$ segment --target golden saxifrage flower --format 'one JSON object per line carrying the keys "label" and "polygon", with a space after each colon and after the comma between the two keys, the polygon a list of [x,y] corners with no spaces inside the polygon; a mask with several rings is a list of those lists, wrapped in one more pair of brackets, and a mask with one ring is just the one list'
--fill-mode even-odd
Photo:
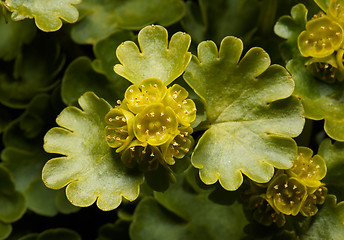
{"label": "golden saxifrage flower", "polygon": [[190,148],[193,141],[191,134],[193,131],[189,124],[196,119],[196,109],[195,104],[191,99],[187,99],[188,93],[184,88],[177,84],[175,84],[168,89],[160,79],[150,78],[142,81],[140,86],[132,85],[126,90],[124,101],[118,101],[120,105],[112,109],[106,116],[107,127],[105,129],[107,143],[111,147],[122,153],[121,157],[123,164],[129,168],[133,168],[137,166],[143,171],[150,171],[156,169],[159,163],[173,165],[175,162],[174,158],[183,158]]}

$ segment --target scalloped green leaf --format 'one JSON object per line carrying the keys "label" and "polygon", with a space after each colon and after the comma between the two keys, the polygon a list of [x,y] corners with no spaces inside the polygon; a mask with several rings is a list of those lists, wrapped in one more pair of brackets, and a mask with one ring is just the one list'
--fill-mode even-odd
{"label": "scalloped green leaf", "polygon": [[344,96],[343,92],[344,86],[344,82],[338,82],[331,84],[318,80],[308,71],[304,65],[306,60],[300,59],[294,59],[289,61],[286,67],[291,74],[295,83],[294,95],[301,99],[305,112],[305,117],[310,119],[317,120],[325,119],[324,128],[327,134],[332,138],[339,141],[344,141]]}
{"label": "scalloped green leaf", "polygon": [[[50,155],[43,151],[43,146],[42,133],[46,130],[47,126],[55,117],[52,111],[52,105],[50,97],[44,93],[35,97],[26,110],[19,118],[11,123],[4,133],[3,140],[5,147],[1,154],[4,166],[12,173],[17,190],[24,194],[28,208],[38,214],[46,216],[54,216],[59,212],[68,213],[77,211],[79,209],[67,201],[63,201],[59,193],[45,187],[41,179],[41,171],[46,161],[50,159]],[[61,195],[65,198],[65,194]]]}
{"label": "scalloped green leaf", "polygon": [[79,234],[72,230],[64,228],[57,228],[55,229],[49,229],[44,231],[44,232],[37,234],[29,234],[25,236],[20,238],[19,240],[62,240],[60,239],[67,240],[81,240],[81,238]]}
{"label": "scalloped green leaf", "polygon": [[[0,19],[0,37],[1,35],[0,44],[0,58],[6,61],[9,61],[15,58],[20,52],[23,44],[27,44],[31,42],[36,33],[36,28],[33,23],[29,21],[17,22],[10,21],[7,23],[2,19]],[[3,15],[0,10],[0,18],[3,18]]]}
{"label": "scalloped green leaf", "polygon": [[210,1],[206,0],[198,0],[198,4],[193,1],[186,1],[186,9],[187,13],[181,22],[184,28],[192,37],[193,41],[198,43],[204,40],[211,39],[217,43],[220,43],[223,38],[229,35],[237,36],[244,38],[249,35],[252,30],[257,27],[257,20],[260,10],[260,2],[255,0],[214,0]]}
{"label": "scalloped green leaf", "polygon": [[111,104],[115,105],[118,99],[122,99],[125,91],[129,84],[126,80],[117,75],[114,79],[110,81],[105,75],[95,72],[92,66],[92,61],[87,57],[79,57],[72,62],[65,71],[61,87],[61,95],[63,100],[65,104],[70,105],[75,105],[79,97],[83,94],[88,91],[92,91],[101,97],[105,98]]}
{"label": "scalloped green leaf", "polygon": [[99,99],[93,92],[87,92],[79,98],[79,104],[83,110],[75,107],[67,107],[61,112],[56,121],[60,127],[53,128],[46,133],[44,140],[44,149],[50,153],[62,154],[63,156],[49,160],[44,167],[42,173],[42,177],[45,184],[50,188],[55,189],[60,189],[67,185],[66,192],[67,197],[72,204],[83,207],[90,206],[96,201],[99,208],[103,210],[111,210],[117,208],[121,202],[123,197],[131,201],[135,200],[139,194],[139,186],[143,181],[143,177],[141,173],[129,171],[123,164],[120,159],[120,155],[117,154],[107,145],[104,130],[106,126],[105,116],[112,107],[103,99]]}
{"label": "scalloped green leaf", "polygon": [[209,192],[202,191],[197,193],[179,176],[177,183],[173,185],[164,193],[156,193],[155,198],[149,197],[144,198],[138,205],[134,213],[134,218],[130,228],[130,235],[131,239],[136,240],[146,239],[155,240],[166,239],[164,240],[181,239],[211,239],[215,240],[230,239],[241,239],[245,234],[243,230],[247,222],[241,205],[235,203],[230,206],[224,206],[213,203],[208,198]]}
{"label": "scalloped green leaf", "polygon": [[297,41],[299,34],[306,28],[308,9],[301,3],[294,6],[291,10],[291,16],[286,15],[279,18],[274,27],[274,32],[280,37],[287,40],[283,43],[282,43],[280,48],[282,55],[284,59],[291,59],[292,57],[296,57],[301,56],[300,52],[297,46]]}
{"label": "scalloped green leaf", "polygon": [[143,79],[156,78],[162,80],[165,85],[169,84],[183,73],[187,66],[191,58],[191,54],[188,50],[191,42],[191,38],[188,34],[180,32],[175,33],[171,38],[170,42],[168,44],[168,35],[167,31],[164,27],[157,25],[144,27],[138,34],[138,38],[139,48],[133,41],[128,41],[121,44],[116,50],[116,54],[121,64],[115,64],[114,71],[134,84],[139,85]]}
{"label": "scalloped green leaf", "polygon": [[170,25],[180,20],[185,15],[184,2],[181,0],[129,0],[125,1],[117,0],[102,0],[98,1],[88,0],[83,0],[81,4],[77,6],[84,18],[79,22],[73,26],[71,34],[74,41],[85,44],[93,44],[100,40],[121,29],[133,29],[138,30],[147,25],[152,24],[160,24],[166,26]]}
{"label": "scalloped green leaf", "polygon": [[327,168],[327,174],[323,181],[329,189],[329,192],[336,193],[337,197],[343,200],[344,198],[344,182],[338,179],[343,179],[344,175],[344,143],[336,142],[332,144],[330,139],[326,139],[321,142],[318,153],[325,160]]}
{"label": "scalloped green leaf", "polygon": [[35,22],[38,28],[44,31],[48,32],[55,31],[59,30],[62,26],[62,19],[69,23],[73,23],[77,21],[79,16],[79,11],[72,5],[76,4],[80,4],[81,0],[5,0],[5,6],[12,12],[13,12],[11,16],[12,20],[18,21],[22,20],[26,18],[35,18]]}
{"label": "scalloped green leaf", "polygon": [[26,209],[24,196],[19,192],[15,190],[14,182],[10,173],[3,165],[0,165],[0,222],[5,223],[11,223],[16,221],[21,218],[24,213]]}
{"label": "scalloped green leaf", "polygon": [[325,239],[338,240],[343,239],[344,233],[344,202],[336,203],[338,201],[334,195],[328,195],[325,203],[321,210],[316,214],[314,221],[306,233],[301,235],[300,238],[302,240],[318,240]]}
{"label": "scalloped green leaf", "polygon": [[251,48],[239,62],[243,47],[241,40],[234,37],[226,37],[221,44],[219,53],[215,44],[211,41],[203,42],[198,46],[198,57],[193,57],[184,75],[186,81],[204,101],[209,122],[208,129],[199,140],[191,159],[193,165],[200,170],[200,177],[205,184],[213,184],[218,180],[226,190],[236,190],[241,184],[243,180],[242,172],[254,181],[262,183],[270,180],[274,172],[274,167],[282,169],[290,168],[297,153],[296,144],[292,138],[300,134],[304,125],[303,109],[300,102],[294,97],[290,97],[294,88],[294,84],[289,74],[283,67],[276,65],[270,66],[270,59],[267,53],[261,48]]}
{"label": "scalloped green leaf", "polygon": [[0,70],[0,102],[5,105],[15,108],[25,108],[34,96],[51,89],[58,83],[56,77],[61,70],[65,62],[65,56],[61,54],[59,45],[52,39],[36,38],[30,45],[24,47],[21,54],[16,58],[15,62],[13,75],[8,74]]}

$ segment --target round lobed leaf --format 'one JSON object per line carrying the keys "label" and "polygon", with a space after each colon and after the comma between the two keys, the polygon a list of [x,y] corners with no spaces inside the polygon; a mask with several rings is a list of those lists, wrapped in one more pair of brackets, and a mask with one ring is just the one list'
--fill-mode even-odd
{"label": "round lobed leaf", "polygon": [[331,143],[331,139],[326,139],[321,142],[318,153],[325,160],[327,168],[327,174],[323,181],[326,185],[331,193],[335,193],[339,199],[344,199],[344,182],[338,180],[343,179],[344,175],[343,176],[344,170],[344,143],[340,142]]}
{"label": "round lobed leaf", "polygon": [[31,1],[23,0],[5,0],[5,6],[12,12],[11,18],[16,21],[22,20],[26,18],[35,18],[35,22],[38,28],[44,31],[48,32],[52,31],[56,31],[62,27],[62,19],[69,23],[73,23],[77,21],[79,16],[78,10],[72,5],[79,4],[82,0],[29,0]]}
{"label": "round lobed leaf", "polygon": [[106,114],[110,111],[111,107],[106,101],[97,97],[94,93],[88,92],[83,95],[79,100],[79,104],[83,110],[75,107],[66,107],[57,118],[57,123],[62,127],[56,127],[49,130],[44,139],[44,148],[47,152],[52,153],[63,154],[64,156],[51,159],[45,165],[42,172],[42,177],[45,184],[50,188],[57,189],[67,186],[66,193],[67,197],[71,203],[77,206],[89,206],[97,200],[97,206],[103,210],[111,210],[117,208],[121,202],[122,196],[131,201],[135,200],[139,194],[139,186],[143,181],[143,177],[141,173],[133,172],[129,172],[125,166],[121,163],[119,155],[113,152],[111,148],[107,145],[104,130],[106,123],[104,120]]}
{"label": "round lobed leaf", "polygon": [[177,183],[173,185],[163,193],[155,193],[155,198],[147,197],[140,201],[140,202],[135,210],[132,223],[130,227],[130,237],[134,240],[145,240],[143,239],[158,240],[192,239],[205,240],[211,239],[215,240],[230,239],[234,240],[241,239],[245,236],[244,227],[247,223],[242,207],[237,202],[230,206],[225,206],[214,203],[208,199],[209,192],[202,191],[199,189],[193,189],[180,175],[177,179]]}
{"label": "round lobed leaf", "polygon": [[301,240],[326,239],[330,239],[337,240],[342,239],[344,235],[344,202],[336,203],[338,201],[334,195],[328,195],[325,203],[321,210],[317,213],[312,224],[309,228],[306,233],[302,234],[300,237]]}
{"label": "round lobed leaf", "polygon": [[191,58],[191,53],[187,51],[191,43],[191,39],[189,35],[181,32],[175,33],[171,38],[170,42],[168,44],[168,35],[167,31],[164,27],[157,25],[144,27],[138,34],[138,41],[140,49],[138,47],[133,41],[127,41],[118,46],[116,53],[117,57],[121,64],[115,64],[114,71],[134,84],[137,85],[141,84],[142,80],[149,78],[156,78],[161,80],[165,85],[169,84],[183,73]]}
{"label": "round lobed leaf", "polygon": [[185,80],[204,101],[209,122],[208,129],[199,140],[191,159],[193,165],[200,170],[200,177],[205,184],[213,184],[218,180],[226,190],[236,190],[241,184],[243,180],[242,172],[253,180],[261,183],[269,181],[273,175],[274,167],[282,169],[290,168],[297,155],[296,143],[291,138],[300,134],[304,124],[303,110],[300,102],[294,97],[288,97],[293,93],[294,83],[288,73],[283,67],[276,65],[270,66],[270,60],[268,55],[262,48],[251,48],[239,62],[243,47],[241,40],[234,37],[226,37],[221,44],[219,53],[215,44],[211,41],[203,42],[198,46],[198,57],[193,57],[184,75]]}
{"label": "round lobed leaf", "polygon": [[305,28],[307,21],[307,17],[308,11],[306,7],[301,3],[298,4],[291,8],[291,16],[286,15],[279,18],[274,27],[274,32],[280,37],[286,39],[286,42],[281,43],[280,48],[281,55],[284,60],[288,60],[292,58],[301,56],[300,52],[297,46],[297,40],[299,35]]}
{"label": "round lobed leaf", "polygon": [[339,49],[343,41],[343,29],[339,24],[324,15],[323,17],[318,18],[308,21],[306,25],[306,30],[301,33],[298,38],[298,46],[301,53],[305,58],[309,56],[318,58],[322,58],[331,55],[335,51]]}
{"label": "round lobed leaf", "polygon": [[344,96],[343,92],[344,86],[344,82],[338,82],[331,84],[317,80],[305,66],[305,60],[301,59],[293,59],[287,63],[286,67],[291,74],[295,83],[295,88],[294,95],[301,99],[304,109],[306,118],[317,120],[325,119],[324,129],[329,136],[335,140],[344,141]]}

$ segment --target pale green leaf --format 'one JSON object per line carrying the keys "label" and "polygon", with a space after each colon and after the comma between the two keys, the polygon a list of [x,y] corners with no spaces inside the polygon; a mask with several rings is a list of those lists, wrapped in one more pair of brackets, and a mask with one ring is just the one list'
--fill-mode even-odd
{"label": "pale green leaf", "polygon": [[337,203],[336,197],[333,195],[329,195],[326,199],[325,203],[321,210],[316,214],[314,221],[308,230],[305,234],[301,235],[300,240],[320,240],[324,239],[331,240],[342,240],[344,235],[344,202]]}
{"label": "pale green leaf", "polygon": [[142,80],[149,78],[157,78],[163,81],[166,86],[183,73],[191,58],[191,54],[188,50],[191,42],[191,38],[188,34],[180,32],[174,34],[171,38],[170,42],[168,44],[168,35],[167,31],[164,27],[157,25],[144,27],[138,34],[139,49],[135,42],[130,41],[124,42],[117,48],[116,53],[117,57],[121,63],[114,66],[115,72],[127,79],[134,84],[139,85]]}
{"label": "pale green leaf", "polygon": [[274,32],[280,37],[286,39],[286,41],[282,43],[280,47],[281,51],[282,57],[287,60],[293,57],[301,56],[300,52],[297,46],[297,39],[299,35],[305,28],[307,21],[307,17],[308,11],[306,7],[301,3],[300,3],[291,8],[291,16],[286,15],[279,18],[274,27]]}
{"label": "pale green leaf", "polygon": [[317,120],[325,119],[325,123],[324,128],[327,134],[332,138],[339,141],[344,141],[344,89],[344,82],[338,82],[330,84],[315,78],[308,69],[304,66],[305,60],[299,59],[294,59],[289,61],[286,67],[291,74],[295,83],[295,88],[294,95],[301,99],[305,112],[305,117],[310,119]]}
{"label": "pale green leaf", "polygon": [[83,110],[75,107],[67,107],[61,112],[56,121],[60,127],[56,127],[49,130],[44,139],[44,147],[47,152],[52,153],[61,154],[65,156],[50,159],[43,168],[43,180],[48,188],[59,189],[67,185],[66,192],[67,197],[74,205],[84,207],[89,206],[96,201],[99,208],[103,210],[111,210],[117,208],[121,202],[123,197],[131,201],[135,200],[139,194],[139,186],[143,181],[143,177],[141,173],[131,172],[123,165],[118,154],[107,145],[104,133],[106,123],[104,117],[112,107],[105,100],[98,98],[94,93],[88,92],[79,98],[79,104]]}
{"label": "pale green leaf", "polygon": [[56,31],[62,27],[62,19],[69,23],[73,23],[77,21],[79,16],[78,10],[72,5],[76,4],[80,4],[81,0],[5,0],[5,6],[12,12],[11,18],[16,21],[22,20],[26,18],[35,18],[35,22],[38,28],[44,31],[48,32],[52,31]]}
{"label": "pale green leaf", "polygon": [[259,1],[255,0],[214,0],[210,1],[206,0],[198,0],[198,4],[193,1],[187,1],[186,6],[187,15],[182,20],[182,24],[185,30],[191,35],[193,40],[197,42],[210,39],[219,44],[223,38],[229,35],[237,36],[242,38],[249,34],[250,31],[257,27],[257,19],[259,15],[260,9]]}
{"label": "pale green leaf", "polygon": [[326,139],[321,142],[318,153],[325,160],[327,168],[327,174],[323,181],[326,185],[327,188],[329,188],[329,192],[336,193],[337,197],[343,200],[344,198],[344,182],[339,180],[344,179],[344,143],[336,142],[332,144],[330,139]]}
{"label": "pale green leaf", "polygon": [[92,63],[90,59],[86,57],[79,57],[72,62],[65,71],[61,87],[61,95],[63,100],[65,104],[70,105],[75,105],[79,97],[86,92],[89,91],[95,92],[97,95],[107,100],[111,104],[115,105],[118,99],[122,99],[125,91],[129,84],[126,80],[117,75],[110,81],[105,75],[95,72],[92,67]]}
{"label": "pale green leaf", "polygon": [[134,213],[134,218],[130,228],[130,235],[133,240],[142,240],[146,239],[155,240],[196,239],[203,240],[241,239],[245,234],[243,229],[247,222],[241,205],[235,203],[230,206],[224,206],[213,203],[208,198],[209,192],[201,191],[196,193],[180,175],[177,182],[173,185],[164,193],[156,193],[155,198],[147,197],[141,200]]}
{"label": "pale green leaf", "polygon": [[184,4],[183,0],[128,0],[124,1],[118,0],[101,0],[97,1],[91,0],[83,0],[81,4],[77,6],[80,11],[81,15],[85,15],[83,19],[74,26],[71,33],[73,40],[79,43],[93,44],[100,40],[121,29],[134,29],[138,30],[143,27],[150,24],[160,24],[166,26],[170,25],[180,20],[185,15]]}
{"label": "pale green leaf", "polygon": [[203,42],[198,46],[198,57],[193,57],[184,75],[186,81],[204,101],[209,122],[208,129],[199,140],[192,156],[192,163],[195,167],[200,169],[200,177],[205,184],[212,184],[219,180],[222,186],[228,190],[236,190],[241,184],[243,179],[242,172],[253,180],[262,183],[270,180],[274,172],[274,168],[286,169],[291,167],[297,151],[295,141],[290,137],[296,137],[301,133],[304,123],[303,110],[300,102],[294,97],[290,97],[294,88],[294,84],[289,74],[283,67],[276,65],[270,66],[270,59],[267,53],[261,48],[251,48],[239,62],[243,47],[242,43],[239,39],[232,37],[226,37],[222,42],[219,53],[215,44],[211,41]]}

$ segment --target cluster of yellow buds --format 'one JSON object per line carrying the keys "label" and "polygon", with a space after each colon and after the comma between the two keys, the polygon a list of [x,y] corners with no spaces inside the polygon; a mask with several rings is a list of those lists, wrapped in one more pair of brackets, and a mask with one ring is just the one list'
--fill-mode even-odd
{"label": "cluster of yellow buds", "polygon": [[286,222],[284,215],[291,215],[295,216],[300,213],[304,216],[309,217],[315,215],[318,210],[317,205],[321,205],[325,202],[325,198],[327,194],[327,189],[321,181],[326,176],[326,165],[324,160],[318,155],[312,156],[313,153],[311,149],[304,147],[299,147],[299,153],[291,169],[278,171],[273,178],[268,184],[256,184],[252,183],[249,189],[245,191],[246,196],[249,200],[245,203],[246,209],[253,211],[253,218],[257,221],[268,226],[274,223],[279,227],[283,226]]}
{"label": "cluster of yellow buds", "polygon": [[331,0],[328,8],[326,14],[322,13],[315,15],[311,20],[307,22],[305,31],[301,32],[298,38],[298,47],[301,54],[305,57],[312,57],[306,64],[314,75],[324,81],[331,83],[344,80],[344,71],[343,58],[344,50],[343,46],[344,40],[344,0]]}
{"label": "cluster of yellow buds", "polygon": [[105,119],[108,124],[105,129],[106,139],[109,146],[116,149],[116,152],[121,152],[121,159],[124,165],[129,168],[134,168],[138,166],[141,171],[151,171],[156,169],[161,164],[173,165],[175,162],[175,158],[181,159],[188,153],[193,142],[192,134],[193,130],[189,125],[196,119],[196,109],[195,104],[192,100],[188,98],[188,91],[176,83],[168,89],[160,79],[150,78],[142,81],[140,86],[132,85],[126,90],[124,99],[123,101],[117,100],[119,105],[114,108],[106,115]]}

